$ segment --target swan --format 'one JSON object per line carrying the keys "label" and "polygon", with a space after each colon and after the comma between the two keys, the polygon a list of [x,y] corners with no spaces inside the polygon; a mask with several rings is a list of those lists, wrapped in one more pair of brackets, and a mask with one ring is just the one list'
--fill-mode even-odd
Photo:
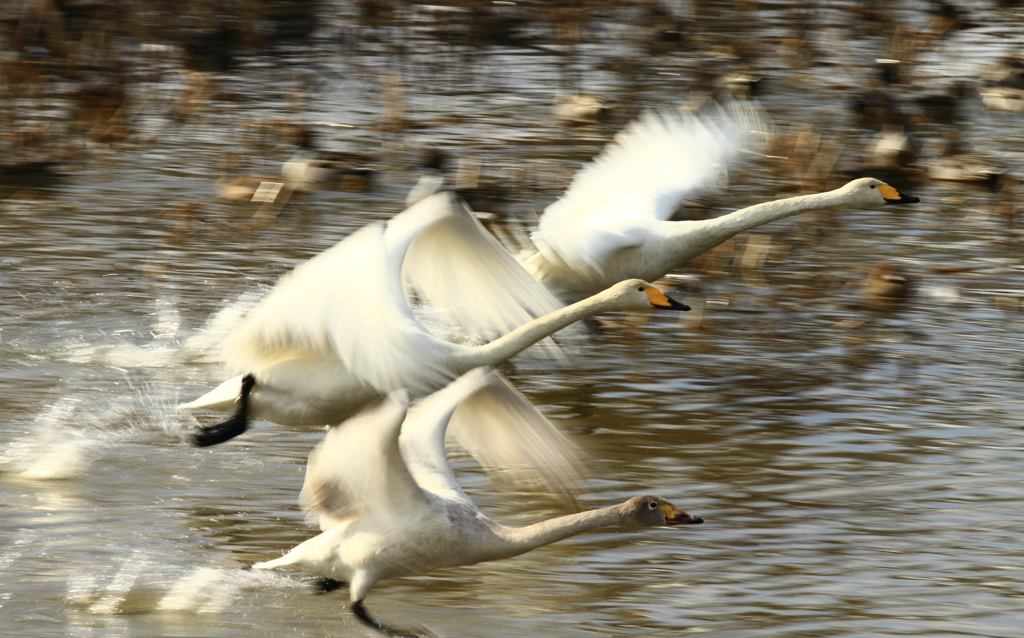
{"label": "swan", "polygon": [[[237,410],[232,419],[202,430],[192,438],[194,444],[207,447],[243,433],[251,416],[286,425],[335,425],[364,405],[392,391],[405,388],[417,397],[431,393],[472,368],[500,363],[575,322],[603,311],[652,309],[689,310],[649,283],[633,278],[565,308],[509,256],[450,193],[441,192],[427,198],[386,223],[368,225],[286,275],[226,341],[222,357],[234,376],[198,399],[179,407]],[[455,343],[436,337],[413,315],[403,285],[403,268],[421,295],[436,306],[451,310],[454,319],[475,337],[492,340],[482,346]],[[558,347],[551,343],[544,346],[554,355]]]}
{"label": "swan", "polygon": [[913,203],[919,199],[902,194],[884,182],[870,178],[857,179],[836,190],[758,204],[715,219],[699,221],[669,221],[677,204],[687,195],[714,182],[723,166],[738,156],[743,145],[757,142],[765,127],[759,112],[751,106],[736,102],[713,116],[647,113],[620,133],[598,158],[579,172],[564,195],[545,210],[532,237],[537,250],[523,259],[524,266],[548,288],[565,299],[578,299],[629,277],[655,281],[691,259],[739,233],[788,216],[816,209],[870,208],[889,203]]}
{"label": "swan", "polygon": [[[320,524],[322,533],[299,544],[282,557],[253,565],[253,569],[294,568],[323,578],[321,585],[326,592],[348,582],[352,610],[363,623],[389,636],[402,635],[371,617],[362,604],[371,588],[383,579],[422,574],[438,569],[512,557],[589,530],[607,526],[637,527],[700,524],[704,520],[682,511],[658,496],[639,496],[615,506],[572,514],[514,529],[489,519],[462,490],[448,461],[444,444],[446,429],[463,417],[462,410],[477,400],[481,390],[489,388],[490,375],[477,368],[409,409],[409,395],[403,390],[392,392],[380,405],[328,431],[326,437],[310,455],[299,503]],[[502,398],[489,397],[473,411],[467,429],[475,429],[480,415],[500,409]]]}

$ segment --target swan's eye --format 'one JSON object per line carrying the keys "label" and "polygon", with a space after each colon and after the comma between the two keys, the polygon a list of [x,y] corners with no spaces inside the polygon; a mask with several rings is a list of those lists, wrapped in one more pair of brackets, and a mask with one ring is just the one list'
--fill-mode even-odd
{"label": "swan's eye", "polygon": [[642,287],[638,287],[638,291],[644,292],[642,291],[644,291],[644,287],[640,286]]}
{"label": "swan's eye", "polygon": [[871,189],[875,189],[876,185],[872,184],[870,186]]}
{"label": "swan's eye", "polygon": [[653,501],[648,503],[649,509],[653,509],[652,510],[657,508],[657,504]]}

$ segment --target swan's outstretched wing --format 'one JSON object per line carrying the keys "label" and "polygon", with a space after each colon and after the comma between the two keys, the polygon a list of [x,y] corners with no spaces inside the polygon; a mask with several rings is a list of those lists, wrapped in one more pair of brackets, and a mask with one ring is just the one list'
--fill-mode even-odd
{"label": "swan's outstretched wing", "polygon": [[763,143],[768,128],[760,108],[750,102],[732,102],[708,114],[682,114],[672,111],[646,113],[616,136],[601,155],[579,172],[564,195],[545,210],[534,238],[540,249],[553,251],[563,259],[576,263],[598,264],[603,258],[588,254],[592,247],[606,254],[614,251],[617,233],[626,248],[638,239],[623,231],[622,223],[630,219],[641,225],[644,220],[667,220],[686,195],[714,184],[743,147]]}
{"label": "swan's outstretched wing", "polygon": [[445,388],[424,399],[411,410],[400,439],[401,450],[411,473],[422,488],[447,498],[469,501],[459,485],[449,463],[445,447],[446,429],[490,472],[509,472],[517,478],[541,482],[547,490],[575,505],[574,495],[583,482],[579,450],[570,442],[524,397],[496,372],[479,367],[464,375]]}
{"label": "swan's outstretched wing", "polygon": [[425,393],[451,379],[441,364],[447,359],[445,344],[432,336],[415,320],[405,298],[400,276],[402,256],[407,245],[390,248],[382,224],[370,224],[300,266],[283,278],[225,343],[224,357],[229,369],[236,373],[258,372],[263,368],[291,359],[337,358],[357,378],[383,392],[404,388],[417,393]]}
{"label": "swan's outstretched wing", "polygon": [[[757,103],[736,101],[698,113],[681,114],[677,111],[647,112],[618,134],[598,157],[578,172],[564,195],[546,209],[540,223],[541,233],[549,226],[571,223],[593,223],[628,215],[644,215],[663,220],[668,219],[681,199],[696,190],[712,185],[725,166],[744,146],[763,144],[768,125]],[[619,202],[631,204],[625,209],[615,207]]]}
{"label": "swan's outstretched wing", "polygon": [[546,491],[557,496],[573,507],[577,506],[575,499],[584,482],[583,453],[499,373],[491,371],[486,377],[487,383],[476,390],[460,403],[449,425],[449,430],[458,442],[490,473],[508,473],[516,479],[535,483],[539,481]]}
{"label": "swan's outstretched wing", "polygon": [[453,312],[466,333],[491,338],[562,305],[509,256],[449,193],[438,193],[421,201],[383,225],[371,223],[287,274],[227,340],[223,357],[233,373],[252,373],[289,359],[334,358],[341,361],[350,373],[383,393],[405,387],[415,394],[424,394],[452,380],[446,364],[454,346],[434,336],[417,321],[409,307],[402,279],[403,268],[429,301]]}
{"label": "swan's outstretched wing", "polygon": [[399,440],[400,448],[410,472],[421,488],[447,499],[471,502],[458,483],[449,462],[445,445],[445,437],[452,415],[466,397],[487,383],[487,369],[476,368],[458,378],[446,387],[421,400],[411,409]]}
{"label": "swan's outstretched wing", "polygon": [[[457,196],[448,191],[433,195],[423,202],[389,222],[388,233],[396,232],[407,233],[410,225],[415,229],[415,237],[405,258],[404,273],[418,295],[446,318],[455,321],[468,336],[485,340],[492,340],[531,320],[561,308],[563,304],[517,262],[480,223]],[[545,339],[538,350],[550,356],[561,357],[561,352],[551,339]]]}
{"label": "swan's outstretched wing", "polygon": [[387,397],[381,404],[329,429],[325,438],[310,454],[299,502],[311,521],[316,519],[323,530],[352,519],[367,517],[397,517],[429,507],[427,499],[407,468],[399,448],[399,436],[408,409],[408,393],[398,390]]}

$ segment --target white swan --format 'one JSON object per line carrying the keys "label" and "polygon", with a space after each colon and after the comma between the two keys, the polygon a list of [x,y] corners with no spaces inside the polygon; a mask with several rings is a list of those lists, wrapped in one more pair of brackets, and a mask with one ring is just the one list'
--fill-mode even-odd
{"label": "white swan", "polygon": [[[366,226],[284,277],[229,338],[224,349],[225,363],[236,376],[183,408],[239,409],[232,419],[202,431],[192,440],[198,445],[213,445],[244,432],[250,415],[286,425],[327,425],[339,423],[365,404],[389,392],[405,388],[416,396],[424,396],[477,366],[498,364],[582,318],[606,311],[657,308],[684,310],[689,309],[640,279],[622,282],[597,295],[565,308],[509,256],[447,192],[427,198],[387,223]],[[485,338],[500,337],[482,346],[456,344],[436,337],[415,318],[407,300],[402,279],[403,266],[421,294],[433,304],[452,311],[462,326]]]}
{"label": "white swan", "polygon": [[[381,405],[329,431],[324,441],[311,453],[300,501],[311,517],[317,518],[324,533],[305,541],[280,558],[252,565],[258,569],[292,567],[326,579],[322,586],[328,591],[347,581],[354,612],[364,623],[388,635],[399,635],[369,616],[362,604],[370,589],[382,579],[421,574],[437,569],[511,557],[594,528],[617,525],[627,527],[698,524],[704,520],[681,511],[657,496],[639,496],[615,506],[564,516],[520,528],[509,528],[488,518],[461,489],[447,459],[444,441],[450,419],[455,428],[464,408],[476,401],[482,388],[488,388],[489,377],[477,369],[421,402],[407,413],[408,397],[404,391],[392,393]],[[465,429],[475,429],[480,416],[502,405],[490,398],[477,405]]]}
{"label": "white swan", "polygon": [[545,210],[532,237],[538,251],[524,259],[524,266],[550,289],[568,300],[582,297],[629,277],[655,281],[679,266],[740,232],[792,215],[816,209],[871,208],[887,203],[917,202],[917,198],[905,196],[879,180],[862,178],[834,191],[762,203],[712,220],[668,222],[678,203],[694,190],[708,186],[723,172],[723,165],[736,158],[745,144],[757,144],[766,127],[757,109],[738,103],[721,110],[716,117],[648,113],[622,131],[597,159],[578,173],[564,195]]}

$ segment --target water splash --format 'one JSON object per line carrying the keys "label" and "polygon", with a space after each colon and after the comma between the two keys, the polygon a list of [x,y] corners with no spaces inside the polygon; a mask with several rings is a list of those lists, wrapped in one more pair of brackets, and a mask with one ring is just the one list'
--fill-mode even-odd
{"label": "water splash", "polygon": [[0,456],[0,469],[8,478],[26,480],[52,480],[69,479],[82,474],[92,460],[91,452],[98,441],[66,426],[71,421],[80,399],[73,397],[65,397],[36,418],[28,435],[12,442]]}
{"label": "water splash", "polygon": [[302,585],[285,577],[270,573],[245,570],[204,567],[198,567],[178,579],[160,601],[157,608],[161,610],[190,611],[197,613],[218,613],[224,610],[235,601],[243,590],[264,587],[268,585],[298,587]]}
{"label": "water splash", "polygon": [[269,288],[264,286],[243,293],[211,317],[202,328],[193,335],[186,339],[182,347],[182,353],[189,361],[219,361],[221,349],[226,338],[239,324],[246,315],[251,311],[268,292]]}

